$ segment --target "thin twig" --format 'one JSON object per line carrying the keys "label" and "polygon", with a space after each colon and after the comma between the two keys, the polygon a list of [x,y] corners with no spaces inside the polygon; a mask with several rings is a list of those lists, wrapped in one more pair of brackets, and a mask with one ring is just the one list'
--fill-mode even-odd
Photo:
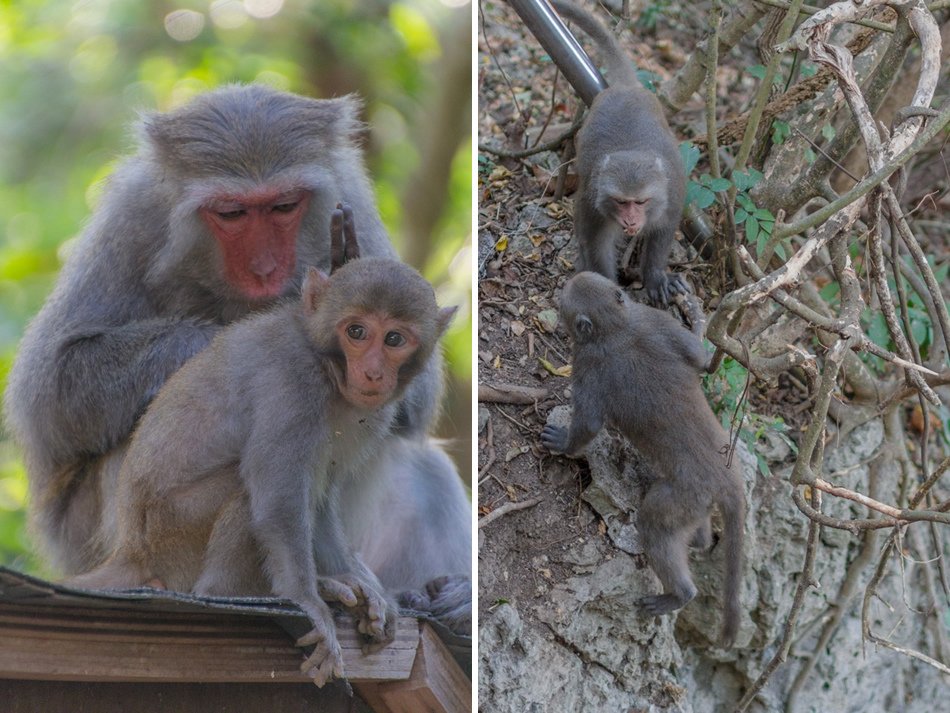
{"label": "thin twig", "polygon": [[479,529],[489,524],[495,520],[512,512],[532,507],[542,502],[544,498],[539,496],[523,501],[505,503],[479,519],[478,524]]}

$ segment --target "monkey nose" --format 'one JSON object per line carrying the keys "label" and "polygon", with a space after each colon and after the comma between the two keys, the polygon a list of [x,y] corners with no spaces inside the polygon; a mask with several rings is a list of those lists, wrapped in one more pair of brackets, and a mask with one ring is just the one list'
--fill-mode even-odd
{"label": "monkey nose", "polygon": [[364,374],[366,378],[369,382],[377,382],[383,379],[383,374],[381,370],[373,370],[371,371],[365,371]]}
{"label": "monkey nose", "polygon": [[277,264],[272,255],[268,253],[265,255],[258,255],[252,260],[249,266],[251,271],[255,276],[263,279],[268,277],[276,270]]}

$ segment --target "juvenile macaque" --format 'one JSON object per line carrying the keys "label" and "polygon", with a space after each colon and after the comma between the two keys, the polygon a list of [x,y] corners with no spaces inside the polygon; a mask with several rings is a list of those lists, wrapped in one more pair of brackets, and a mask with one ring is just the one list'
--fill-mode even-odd
{"label": "juvenile macaque", "polygon": [[613,280],[617,277],[617,242],[631,236],[641,236],[641,277],[649,299],[656,304],[667,304],[673,295],[688,292],[689,288],[680,276],[667,274],[667,265],[676,230],[682,215],[685,196],[685,173],[676,141],[671,132],[659,101],[641,85],[631,63],[624,55],[612,34],[590,14],[565,0],[552,0],[552,4],[560,14],[574,22],[597,43],[607,67],[609,87],[597,95],[576,138],[576,169],[580,181],[574,203],[574,231],[580,251],[579,269],[597,272]]}
{"label": "juvenile macaque", "polygon": [[560,296],[560,315],[573,341],[572,400],[573,411],[569,429],[547,424],[541,434],[542,444],[551,452],[575,454],[582,450],[606,423],[622,432],[652,466],[657,477],[645,494],[638,515],[638,526],[649,563],[663,586],[663,593],[639,600],[644,612],[657,616],[681,608],[697,594],[688,566],[688,546],[708,548],[711,543],[710,511],[717,504],[725,526],[721,542],[725,550],[721,645],[731,647],[738,629],[743,527],[745,504],[741,474],[725,465],[728,438],[707,403],[700,385],[700,374],[708,359],[700,341],[666,312],[632,302],[617,285],[597,273],[583,272],[570,279]]}
{"label": "juvenile macaque", "polygon": [[[29,480],[32,525],[52,566],[66,575],[86,572],[102,563],[116,539],[116,482],[134,427],[169,376],[202,350],[225,325],[298,294],[308,266],[330,271],[330,218],[338,201],[350,205],[361,222],[360,246],[363,256],[396,257],[380,219],[357,143],[359,102],[352,97],[314,100],[259,85],[234,86],[210,92],[171,112],[149,114],[141,121],[139,150],[116,169],[89,224],[71,252],[52,294],[26,331],[4,395],[7,423],[24,451]],[[367,465],[366,493],[345,496],[360,508],[344,514],[344,526],[358,532],[363,559],[392,593],[423,588],[430,578],[470,571],[471,508],[451,462],[427,434],[441,398],[441,356],[436,351],[401,395],[390,438],[376,443],[373,461]],[[373,496],[391,503],[389,518],[362,523],[362,516],[376,506]],[[428,500],[431,489],[443,498],[435,509]],[[387,558],[374,562],[366,553],[374,548]]]}
{"label": "juvenile macaque", "polygon": [[[71,585],[92,588],[127,588],[149,583],[202,594],[249,594],[263,573],[271,594],[295,601],[310,617],[315,628],[298,643],[317,646],[302,668],[320,685],[344,672],[332,616],[320,593],[333,590],[334,582],[318,582],[318,576],[336,578],[361,603],[361,630],[380,643],[393,640],[396,606],[377,579],[351,551],[342,526],[340,494],[346,479],[358,479],[393,427],[399,395],[424,368],[456,308],[438,309],[432,288],[415,270],[393,259],[365,258],[344,265],[329,277],[311,267],[298,300],[231,325],[173,375],[152,402],[134,433],[119,476],[116,499],[118,529],[115,550],[101,567],[72,579]],[[242,535],[244,564],[252,574],[251,582],[235,581],[242,565],[231,556]]]}

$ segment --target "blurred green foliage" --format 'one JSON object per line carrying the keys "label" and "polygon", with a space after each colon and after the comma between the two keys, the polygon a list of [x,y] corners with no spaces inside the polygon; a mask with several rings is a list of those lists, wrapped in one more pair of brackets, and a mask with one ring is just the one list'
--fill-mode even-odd
{"label": "blurred green foliage", "polygon": [[[420,157],[414,127],[436,91],[443,31],[457,13],[470,13],[470,6],[435,0],[213,0],[93,0],[0,0],[0,388],[4,385],[20,334],[51,288],[60,265],[63,245],[78,234],[96,199],[101,181],[133,144],[129,128],[140,111],[169,109],[208,89],[227,82],[261,82],[316,97],[358,92],[365,102],[367,164],[377,184],[381,213],[401,250],[401,190]],[[448,201],[443,209],[424,274],[437,285],[441,303],[463,305],[446,342],[447,359],[456,383],[454,390],[465,392],[471,380],[471,140],[456,151]],[[0,563],[43,573],[25,533],[26,478],[19,453],[9,440],[0,439]]]}

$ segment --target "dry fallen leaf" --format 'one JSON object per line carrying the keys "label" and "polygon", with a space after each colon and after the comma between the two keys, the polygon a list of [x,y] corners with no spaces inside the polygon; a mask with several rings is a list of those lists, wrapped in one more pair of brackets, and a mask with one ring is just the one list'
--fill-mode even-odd
{"label": "dry fallen leaf", "polygon": [[510,327],[511,331],[515,336],[519,337],[523,335],[526,330],[526,326],[522,321],[516,320],[511,322]]}
{"label": "dry fallen leaf", "polygon": [[553,375],[563,377],[571,377],[572,368],[570,364],[565,365],[561,367],[555,367],[552,363],[541,357],[539,357],[539,362],[544,369]]}
{"label": "dry fallen leaf", "polygon": [[496,242],[494,246],[496,251],[503,252],[507,249],[509,240],[507,235],[502,235]]}
{"label": "dry fallen leaf", "polygon": [[514,446],[508,450],[505,456],[505,462],[507,463],[511,461],[515,458],[528,452],[531,449],[527,446]]}

